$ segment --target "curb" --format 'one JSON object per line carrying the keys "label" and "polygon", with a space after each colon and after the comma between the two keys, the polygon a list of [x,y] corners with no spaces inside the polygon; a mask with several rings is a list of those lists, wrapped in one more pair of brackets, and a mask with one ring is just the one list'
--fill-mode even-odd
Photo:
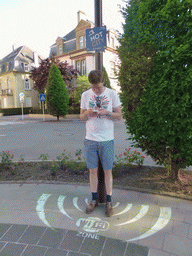
{"label": "curb", "polygon": [[[49,114],[43,114],[45,115],[41,114],[29,114],[29,117],[32,118],[50,118],[57,119],[57,117]],[[80,114],[70,114],[72,115],[67,115],[63,118],[63,117],[58,118],[60,119],[80,119]]]}

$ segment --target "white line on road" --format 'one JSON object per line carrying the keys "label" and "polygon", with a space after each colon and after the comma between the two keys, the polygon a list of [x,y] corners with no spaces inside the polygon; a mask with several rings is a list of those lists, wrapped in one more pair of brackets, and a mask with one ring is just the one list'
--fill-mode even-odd
{"label": "white line on road", "polygon": [[157,221],[147,232],[140,236],[129,240],[127,240],[127,242],[132,241],[139,240],[147,237],[152,235],[156,233],[165,227],[169,222],[171,218],[172,212],[170,207],[160,207],[160,213],[159,217]]}
{"label": "white line on road", "polygon": [[36,211],[39,217],[44,223],[46,225],[50,227],[51,228],[52,228],[46,219],[45,214],[44,207],[46,202],[51,195],[52,194],[45,194],[43,193],[40,197],[37,202],[36,209]]}

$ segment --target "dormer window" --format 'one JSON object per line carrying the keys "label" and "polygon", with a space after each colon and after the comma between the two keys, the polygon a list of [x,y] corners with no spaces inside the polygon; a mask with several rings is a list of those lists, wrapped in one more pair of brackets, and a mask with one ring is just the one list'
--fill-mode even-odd
{"label": "dormer window", "polygon": [[25,72],[29,71],[29,68],[27,63],[24,63],[24,71],[27,71]]}
{"label": "dormer window", "polygon": [[63,52],[62,45],[59,45],[59,54],[60,56]]}
{"label": "dormer window", "polygon": [[80,36],[79,39],[79,49],[83,49],[84,46],[83,41],[83,36]]}

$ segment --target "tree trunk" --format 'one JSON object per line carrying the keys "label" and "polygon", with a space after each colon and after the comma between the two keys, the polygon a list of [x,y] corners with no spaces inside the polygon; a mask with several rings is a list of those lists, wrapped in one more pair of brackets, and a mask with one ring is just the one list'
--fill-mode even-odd
{"label": "tree trunk", "polygon": [[57,116],[57,121],[59,121],[59,116]]}
{"label": "tree trunk", "polygon": [[171,164],[170,177],[173,181],[178,180],[179,167],[180,166],[175,163],[176,162],[171,161]]}

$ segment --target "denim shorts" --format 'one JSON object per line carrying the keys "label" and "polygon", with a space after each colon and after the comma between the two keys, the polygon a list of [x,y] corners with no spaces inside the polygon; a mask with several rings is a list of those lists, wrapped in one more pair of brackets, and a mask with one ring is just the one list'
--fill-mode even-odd
{"label": "denim shorts", "polygon": [[98,167],[98,161],[100,157],[103,169],[106,170],[111,170],[113,166],[114,158],[114,140],[97,142],[98,141],[93,141],[85,139],[84,142],[84,156],[87,164],[87,168],[90,169],[94,169]]}

